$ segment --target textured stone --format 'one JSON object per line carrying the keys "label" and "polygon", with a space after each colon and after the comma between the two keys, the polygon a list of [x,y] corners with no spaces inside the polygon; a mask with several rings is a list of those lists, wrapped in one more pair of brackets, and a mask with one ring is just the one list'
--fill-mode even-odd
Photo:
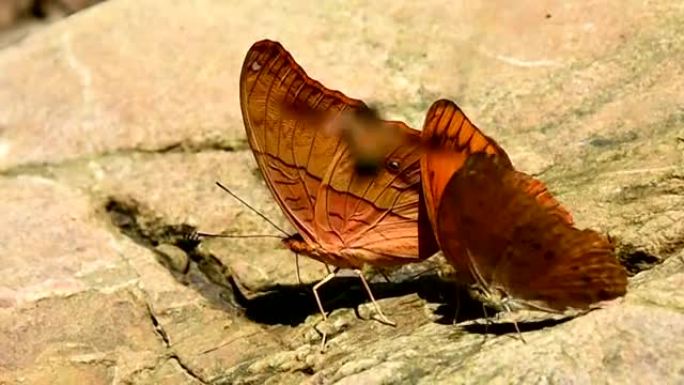
{"label": "textured stone", "polygon": [[[111,0],[46,27],[0,52],[0,275],[0,383],[188,384],[375,384],[684,383],[684,183],[684,7],[677,1],[568,3],[552,1],[433,3],[371,2],[232,2],[209,0],[186,2]],[[286,231],[291,231],[264,185],[245,140],[238,99],[238,76],[244,55],[252,42],[265,37],[281,41],[311,75],[330,87],[373,103],[388,118],[402,119],[419,128],[428,105],[440,96],[454,99],[474,121],[506,148],[516,166],[543,179],[580,224],[610,233],[618,241],[620,257],[633,273],[627,296],[575,319],[520,322],[524,344],[505,316],[488,326],[479,307],[434,274],[435,262],[405,268],[371,282],[378,303],[397,327],[377,323],[357,278],[344,275],[319,291],[330,319],[322,323],[309,286],[327,273],[320,263],[300,257],[301,287],[296,280],[294,259],[277,238],[192,240],[191,232],[283,235],[213,184],[219,180]],[[325,354],[320,352],[321,329],[330,332]]]}

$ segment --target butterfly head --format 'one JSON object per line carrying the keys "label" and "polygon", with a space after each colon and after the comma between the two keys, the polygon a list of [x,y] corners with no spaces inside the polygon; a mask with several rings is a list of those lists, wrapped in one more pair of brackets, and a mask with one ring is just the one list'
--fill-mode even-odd
{"label": "butterfly head", "polygon": [[514,307],[515,302],[503,288],[489,285],[485,286],[481,284],[472,284],[469,288],[469,292],[472,298],[473,298],[488,306],[500,311],[512,311]]}

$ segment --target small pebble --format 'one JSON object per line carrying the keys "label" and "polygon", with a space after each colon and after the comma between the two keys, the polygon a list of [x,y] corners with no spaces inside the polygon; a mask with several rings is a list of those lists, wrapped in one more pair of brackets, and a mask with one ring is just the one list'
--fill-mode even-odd
{"label": "small pebble", "polygon": [[185,273],[188,271],[189,265],[189,259],[187,254],[182,249],[170,244],[161,244],[155,247],[155,250],[159,260],[163,264],[168,268],[176,272]]}

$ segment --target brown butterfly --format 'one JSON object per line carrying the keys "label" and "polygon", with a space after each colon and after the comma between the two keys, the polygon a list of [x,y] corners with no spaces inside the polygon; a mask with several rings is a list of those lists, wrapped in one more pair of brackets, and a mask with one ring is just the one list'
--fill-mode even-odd
{"label": "brown butterfly", "polygon": [[[360,269],[366,264],[383,267],[419,261],[417,220],[420,189],[420,133],[401,122],[387,121],[368,115],[370,109],[361,101],[324,87],[321,83],[310,78],[279,43],[265,40],[254,44],[247,53],[242,69],[240,81],[240,100],[248,141],[268,187],[276,201],[298,233],[284,239],[283,243],[291,250],[336,267],[355,269],[374,304],[374,299]],[[375,129],[390,131],[403,138],[382,152],[383,156],[378,169],[370,173],[360,172],[354,152],[344,138],[350,119],[357,123],[374,125]],[[314,294],[324,319],[325,315],[316,290],[335,275],[333,271],[314,287]],[[388,322],[376,306],[381,316]]]}
{"label": "brown butterfly", "polygon": [[[421,173],[423,194],[420,209],[419,222],[420,256],[427,257],[432,254],[438,247],[435,237],[439,230],[436,224],[436,212],[447,182],[463,165],[467,158],[474,153],[482,152],[500,157],[502,164],[512,168],[512,164],[504,150],[492,139],[480,131],[465,115],[456,104],[448,100],[442,99],[433,103],[426,116],[421,136],[424,147],[424,155],[421,160]],[[468,266],[465,257],[460,254],[456,245],[452,245],[453,251],[444,255],[454,267],[459,281],[466,282],[470,279]]]}
{"label": "brown butterfly", "polygon": [[[429,222],[434,233],[438,232],[436,213],[448,182],[456,172],[462,168],[466,160],[473,154],[482,153],[497,157],[502,167],[513,169],[513,165],[505,151],[490,137],[486,135],[472,123],[457,105],[451,101],[443,99],[433,103],[426,116],[422,133],[422,139],[426,147],[425,154],[421,160],[422,187],[425,204],[421,206],[420,223]],[[526,188],[525,193],[533,197],[543,206],[547,207],[569,224],[573,223],[571,214],[566,210],[552,197],[543,183],[533,180]],[[472,279],[463,250],[458,250],[452,241],[452,251],[445,255],[456,268],[462,282],[466,282]],[[419,227],[420,239],[427,253],[433,251],[432,239],[434,235],[425,230],[431,227],[423,225]]]}
{"label": "brown butterfly", "polygon": [[[446,184],[436,214],[437,237],[444,253],[448,255],[456,251],[456,258],[464,258],[482,299],[502,309],[525,308],[552,312],[570,309],[585,309],[598,302],[615,298],[626,294],[627,274],[615,257],[613,246],[607,238],[592,230],[580,230],[572,226],[556,202],[548,204],[552,199],[542,184],[526,174],[513,170],[505,159],[484,154],[476,154],[469,156],[464,165]],[[542,191],[547,198],[541,200],[529,192]]]}

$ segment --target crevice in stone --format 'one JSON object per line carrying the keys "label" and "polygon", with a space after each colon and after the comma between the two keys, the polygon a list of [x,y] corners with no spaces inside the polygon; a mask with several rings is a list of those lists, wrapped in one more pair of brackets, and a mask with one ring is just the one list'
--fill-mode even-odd
{"label": "crevice in stone", "polygon": [[165,348],[168,352],[168,359],[174,360],[185,373],[202,384],[209,384],[205,380],[198,375],[186,364],[183,361],[178,354],[173,351],[169,335],[165,330],[154,311],[150,303],[146,300],[144,300],[145,307],[155,333],[163,342]]}
{"label": "crevice in stone", "polygon": [[240,139],[232,141],[208,140],[200,142],[184,141],[177,141],[155,148],[133,148],[117,149],[96,154],[90,154],[72,158],[68,158],[53,162],[48,161],[42,162],[29,162],[13,166],[0,171],[0,176],[37,175],[41,175],[49,173],[50,169],[64,167],[69,167],[80,163],[103,159],[110,157],[142,155],[159,155],[175,153],[197,154],[205,152],[215,152],[219,151],[228,152],[237,152],[249,149],[249,147],[245,139]]}
{"label": "crevice in stone", "polygon": [[233,152],[245,150],[249,148],[246,140],[242,139],[231,141],[225,141],[214,139],[199,142],[189,141],[182,141],[174,142],[158,148],[150,149],[144,149],[140,148],[128,150],[133,152],[159,154],[172,153],[176,153],[180,152],[185,153],[199,153],[209,151],[220,151]]}
{"label": "crevice in stone", "polygon": [[174,360],[179,366],[186,374],[200,383],[204,385],[209,385],[210,383],[206,381],[200,376],[196,373],[180,359],[180,357],[174,353],[172,353],[169,357],[169,359]]}
{"label": "crevice in stone", "polygon": [[638,249],[632,245],[625,244],[627,245],[622,245],[617,255],[620,262],[627,271],[629,276],[633,276],[643,271],[646,271],[663,262],[663,259],[649,253],[643,250]]}
{"label": "crevice in stone", "polygon": [[159,321],[150,304],[146,302],[145,304],[146,306],[147,312],[153,326],[155,332],[162,340],[167,348],[170,348],[171,346],[170,340],[168,335]]}
{"label": "crevice in stone", "polygon": [[[113,197],[109,197],[104,205],[104,209],[113,225],[125,235],[141,246],[152,249],[157,246],[164,243],[173,245],[194,257],[198,257],[197,247],[200,242],[195,236],[195,227],[185,224],[176,224],[172,225],[164,224],[158,216],[146,209],[138,202],[132,199],[120,199]],[[216,258],[212,263],[221,263]]]}
{"label": "crevice in stone", "polygon": [[313,367],[307,366],[302,368],[296,369],[293,371],[297,372],[297,371],[309,376],[313,376],[316,372]]}
{"label": "crevice in stone", "polygon": [[[123,234],[136,243],[152,251],[157,257],[160,264],[168,269],[172,276],[180,283],[185,286],[189,286],[196,290],[202,295],[213,305],[227,311],[241,309],[235,297],[235,292],[229,281],[228,269],[221,261],[211,254],[199,249],[200,240],[195,236],[195,227],[185,224],[166,225],[161,218],[132,199],[122,199],[111,197],[104,203],[104,210],[113,225]],[[187,255],[186,265],[184,269],[178,270],[163,261],[164,257],[162,252],[157,247],[163,244],[175,246]]]}

